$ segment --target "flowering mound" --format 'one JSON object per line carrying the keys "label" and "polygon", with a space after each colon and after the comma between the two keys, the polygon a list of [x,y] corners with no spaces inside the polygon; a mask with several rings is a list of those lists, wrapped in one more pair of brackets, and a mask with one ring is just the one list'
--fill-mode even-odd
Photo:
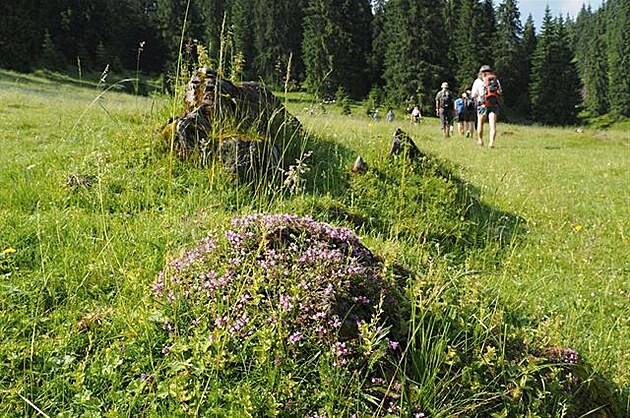
{"label": "flowering mound", "polygon": [[[391,271],[363,245],[353,231],[317,222],[308,217],[256,214],[233,219],[230,230],[204,238],[200,245],[168,263],[153,286],[153,294],[161,301],[164,326],[171,333],[165,351],[177,351],[177,345],[195,345],[189,341],[203,341],[203,367],[240,383],[265,370],[260,379],[268,379],[269,368],[288,371],[281,379],[290,379],[291,393],[286,402],[297,402],[292,398],[302,391],[311,392],[306,386],[319,387],[334,384],[332,376],[346,374],[356,376],[357,381],[381,380],[389,364],[393,364],[400,338],[405,335],[401,312],[402,294]],[[306,406],[311,402],[300,399],[300,405]],[[307,369],[309,376],[298,376]],[[302,367],[309,362],[312,367]]]}

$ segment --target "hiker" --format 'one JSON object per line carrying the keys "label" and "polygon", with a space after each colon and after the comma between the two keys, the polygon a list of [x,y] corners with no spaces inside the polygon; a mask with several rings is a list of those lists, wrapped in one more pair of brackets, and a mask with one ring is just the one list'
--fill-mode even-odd
{"label": "hiker", "polygon": [[394,119],[394,113],[392,109],[389,109],[388,114],[387,112],[386,118],[388,122],[392,122]]}
{"label": "hiker", "polygon": [[465,114],[465,122],[466,138],[471,137],[474,131],[475,131],[475,127],[477,119],[477,112],[474,100],[472,98],[470,90],[466,90],[466,94],[467,98],[465,102],[466,109]]}
{"label": "hiker", "polygon": [[420,122],[421,120],[421,112],[419,107],[415,105],[411,113],[411,119],[414,124],[416,124]]}
{"label": "hiker", "polygon": [[453,95],[449,88],[448,82],[443,82],[441,85],[441,90],[437,94],[435,98],[436,114],[440,119],[441,128],[445,138],[450,137],[453,109]]}
{"label": "hiker", "polygon": [[496,126],[499,109],[499,100],[502,92],[499,80],[488,65],[482,65],[479,71],[478,77],[474,82],[472,88],[472,96],[475,100],[477,105],[477,129],[478,145],[483,147],[483,130],[484,124],[487,119],[489,126],[489,148],[493,148],[496,137]]}
{"label": "hiker", "polygon": [[461,96],[456,99],[454,103],[456,115],[457,125],[459,134],[463,136],[464,134],[464,126],[466,114],[466,104],[467,96],[465,92]]}

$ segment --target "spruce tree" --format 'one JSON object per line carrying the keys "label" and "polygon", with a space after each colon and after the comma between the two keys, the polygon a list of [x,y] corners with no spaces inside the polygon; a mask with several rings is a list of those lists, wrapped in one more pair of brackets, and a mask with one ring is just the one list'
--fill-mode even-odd
{"label": "spruce tree", "polygon": [[577,71],[574,64],[574,56],[569,44],[569,38],[562,18],[552,19],[548,6],[543,21],[542,31],[533,58],[530,90],[532,113],[535,120],[544,124],[557,125],[567,125],[576,122],[577,105],[580,101],[579,82]]}
{"label": "spruce tree", "polygon": [[523,31],[520,20],[520,13],[517,7],[515,0],[505,0],[498,6],[497,19],[497,32],[496,41],[497,47],[495,53],[495,70],[501,81],[503,89],[503,98],[505,106],[508,111],[513,110],[518,107],[521,92],[527,89],[526,80],[520,66],[522,57],[521,54],[522,51],[521,46]]}
{"label": "spruce tree", "polygon": [[265,82],[278,86],[286,79],[289,61],[291,61],[290,74],[292,78],[302,78],[303,66],[301,56],[302,36],[303,32],[302,28],[304,15],[303,4],[302,0],[251,0],[250,5],[253,9],[254,27],[253,31],[254,51],[253,64],[257,77],[262,78]]}
{"label": "spruce tree", "polygon": [[342,86],[350,97],[357,99],[365,96],[369,90],[369,70],[367,64],[371,46],[371,13],[370,2],[366,0],[345,0],[341,1],[327,0],[313,0],[307,7],[304,22],[304,33],[303,52],[309,90],[321,97],[333,97],[338,88]]}
{"label": "spruce tree", "polygon": [[233,0],[231,11],[231,29],[233,36],[233,44],[236,55],[240,53],[243,59],[243,78],[250,80],[255,79],[255,70],[253,64],[255,55],[254,38],[254,25],[253,10],[251,6],[251,0]]}
{"label": "spruce tree", "polygon": [[520,70],[522,82],[524,87],[521,91],[517,106],[517,112],[526,116],[531,116],[530,99],[529,95],[531,70],[532,62],[532,57],[536,48],[537,40],[534,22],[532,15],[529,14],[523,29],[523,37],[521,42],[520,59],[518,66]]}
{"label": "spruce tree", "polygon": [[481,5],[478,0],[462,0],[460,6],[458,13],[458,19],[456,29],[453,34],[454,62],[456,63],[455,70],[455,80],[457,85],[462,89],[471,87],[477,75],[477,71],[482,64],[477,52],[477,48],[479,41],[479,36],[477,32],[482,18],[481,9]]}
{"label": "spruce tree", "polygon": [[59,70],[63,67],[64,63],[64,59],[53,40],[51,34],[46,29],[42,46],[42,52],[40,56],[41,61],[41,65],[45,68],[51,70]]}
{"label": "spruce tree", "polygon": [[581,80],[583,84],[583,104],[590,116],[599,116],[609,112],[608,91],[608,62],[606,54],[606,28],[607,24],[604,12],[593,13],[589,10],[582,9],[576,21],[576,30],[575,47]]}
{"label": "spruce tree", "polygon": [[36,0],[23,0],[19,1],[7,1],[3,2],[0,18],[0,67],[24,71],[32,70],[34,63],[32,57],[37,56],[44,42],[45,31],[49,30],[52,36],[54,27],[44,17],[52,10],[57,11],[48,4],[42,4]]}
{"label": "spruce tree", "polygon": [[392,103],[404,103],[411,98],[414,102],[419,103],[426,109],[433,108],[433,101],[436,93],[442,81],[450,81],[449,54],[450,34],[444,26],[444,7],[442,3],[437,3],[427,0],[389,0],[385,7],[386,15],[385,30],[388,34],[388,42],[386,50],[384,75],[387,93]]}
{"label": "spruce tree", "polygon": [[608,52],[609,82],[609,94],[610,110],[613,114],[630,117],[630,30],[630,0],[609,0],[608,6]]}
{"label": "spruce tree", "polygon": [[384,69],[384,64],[388,35],[385,29],[385,8],[386,0],[374,0],[372,3],[373,16],[372,23],[372,42],[371,53],[369,58],[370,74],[370,84],[373,85],[384,86],[384,81],[382,77]]}
{"label": "spruce tree", "polygon": [[488,64],[493,66],[495,62],[495,54],[497,51],[497,47],[495,43],[497,22],[495,10],[494,9],[493,0],[483,0],[481,4],[481,14],[477,28],[478,44],[478,52],[480,60],[483,64]]}

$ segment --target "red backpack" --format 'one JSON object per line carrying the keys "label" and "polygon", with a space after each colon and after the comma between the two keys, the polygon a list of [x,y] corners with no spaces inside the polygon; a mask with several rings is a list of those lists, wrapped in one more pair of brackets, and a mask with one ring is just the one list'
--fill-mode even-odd
{"label": "red backpack", "polygon": [[484,78],[484,96],[483,105],[486,107],[495,107],[499,105],[500,91],[500,85],[498,79],[494,73],[487,73]]}

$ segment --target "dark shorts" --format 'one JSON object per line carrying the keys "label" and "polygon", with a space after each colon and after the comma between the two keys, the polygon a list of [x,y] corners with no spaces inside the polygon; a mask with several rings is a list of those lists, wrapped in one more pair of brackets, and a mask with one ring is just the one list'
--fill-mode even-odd
{"label": "dark shorts", "polygon": [[440,108],[439,115],[441,124],[441,128],[443,129],[450,126],[451,125],[452,117],[452,112],[447,110],[441,109]]}
{"label": "dark shorts", "polygon": [[462,112],[457,115],[457,121],[460,122],[464,122],[466,119],[466,114]]}
{"label": "dark shorts", "polygon": [[498,106],[492,107],[487,107],[483,105],[478,105],[477,110],[478,114],[484,116],[490,113],[494,113],[498,115],[499,111],[499,110]]}

